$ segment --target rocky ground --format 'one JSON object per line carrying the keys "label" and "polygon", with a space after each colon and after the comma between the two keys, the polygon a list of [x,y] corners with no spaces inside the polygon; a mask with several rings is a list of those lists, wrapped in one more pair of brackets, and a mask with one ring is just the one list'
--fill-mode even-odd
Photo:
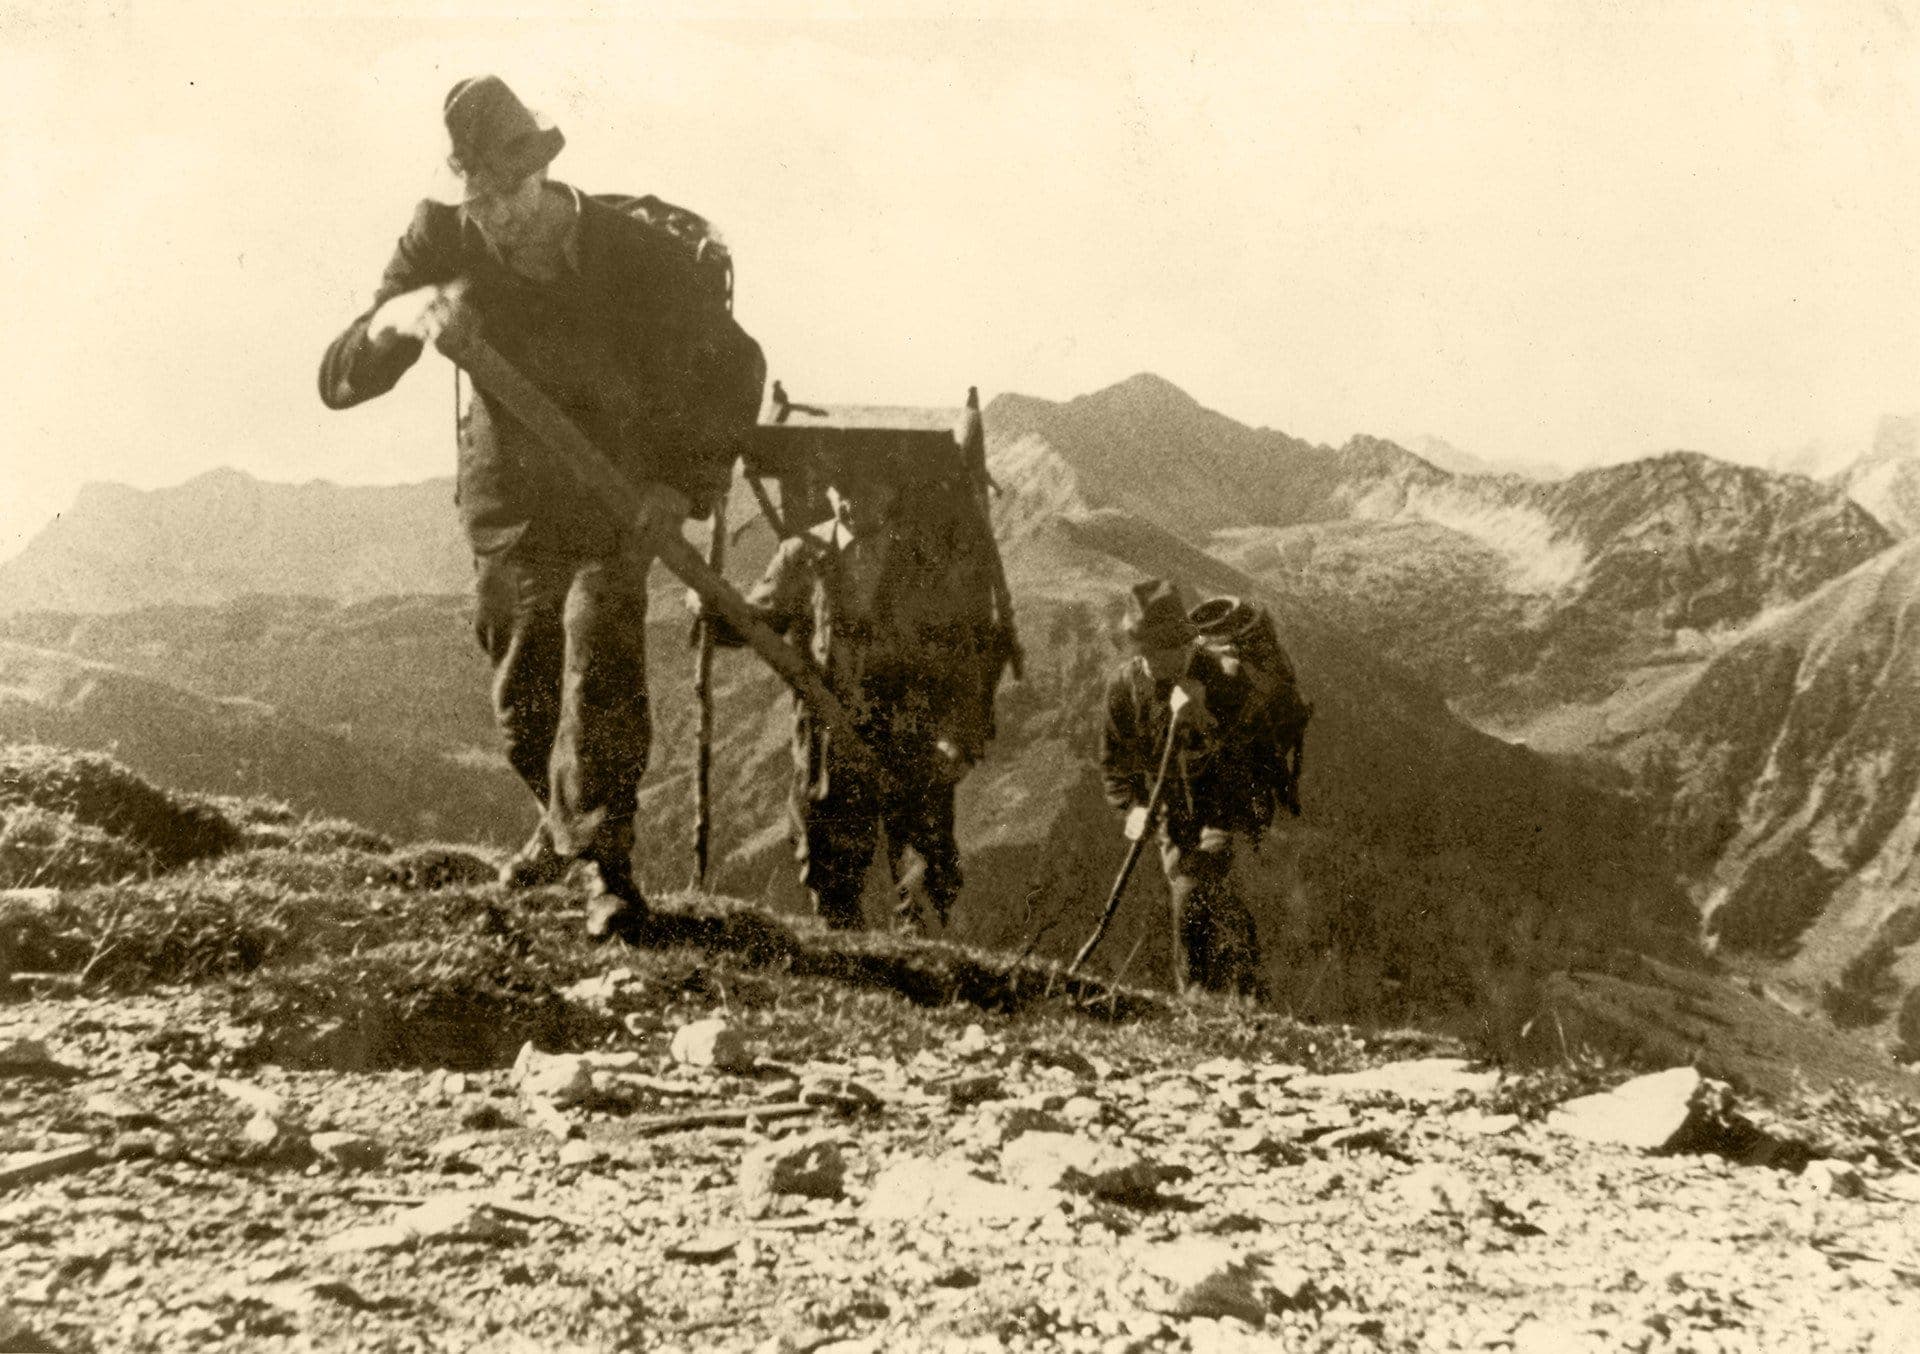
{"label": "rocky ground", "polygon": [[236,1022],[231,994],[215,986],[0,1004],[0,1350],[1232,1350],[1899,1350],[1920,1341],[1920,1176],[1898,1152],[1856,1150],[1848,1163],[1740,1121],[1713,1086],[1682,1070],[1554,1108],[1540,1079],[1510,1079],[1420,1046],[1296,1029],[1243,1057],[1208,1056],[1179,1020],[1154,1026],[913,1008],[891,1027],[850,1022],[790,991],[769,1007],[732,1006],[721,983],[664,1021],[658,992],[617,957],[567,995],[623,1024],[596,1047],[475,1070],[296,1071],[262,1060],[259,1028]]}
{"label": "rocky ground", "polygon": [[[586,943],[578,883],[509,896],[492,882],[495,861],[457,845],[406,845],[272,804],[165,792],[104,759],[29,748],[0,765],[0,1351],[201,1350],[1188,1350],[1902,1350],[1920,1345],[1920,1104],[1898,1078],[1805,1089],[1748,1078],[1738,1096],[1692,1070],[1610,1066],[1546,1010],[1563,1050],[1557,1066],[1511,1073],[1478,1066],[1440,1036],[1303,1024],[1270,1009],[1154,993],[921,934],[827,932],[810,920],[697,894],[664,898],[642,947]],[[1693,1029],[1623,1001],[1622,1018]],[[1774,1048],[1731,1018],[1720,1037]]]}

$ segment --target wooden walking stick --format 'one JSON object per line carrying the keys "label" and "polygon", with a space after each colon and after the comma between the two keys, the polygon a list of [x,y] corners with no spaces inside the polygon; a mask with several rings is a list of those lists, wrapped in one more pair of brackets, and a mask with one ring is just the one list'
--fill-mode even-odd
{"label": "wooden walking stick", "polygon": [[[711,770],[714,717],[712,675],[715,644],[712,623],[704,617],[696,623],[694,674],[694,690],[698,712],[694,773],[694,807],[692,887],[703,886],[708,871],[711,834]],[[727,540],[726,517],[727,493],[723,489],[716,501],[707,563],[716,575],[723,575]]]}
{"label": "wooden walking stick", "polygon": [[729,623],[838,736],[846,753],[871,766],[875,760],[847,711],[809,657],[786,642],[757,616],[741,595],[717,573],[675,527],[654,524],[643,492],[611,463],[550,400],[481,337],[442,331],[435,344],[473,379],[477,387],[499,401],[552,449],[561,468],[632,530],[636,539],[700,597],[703,603]]}
{"label": "wooden walking stick", "polygon": [[1142,853],[1163,803],[1177,739],[1181,714],[1186,702],[1185,692],[1175,687],[1167,735],[1154,785],[1151,790],[1142,830],[1132,843],[1113,885],[1098,925],[1065,969],[1065,976],[1072,977],[1099,945],[1116,914],[1125,889]]}

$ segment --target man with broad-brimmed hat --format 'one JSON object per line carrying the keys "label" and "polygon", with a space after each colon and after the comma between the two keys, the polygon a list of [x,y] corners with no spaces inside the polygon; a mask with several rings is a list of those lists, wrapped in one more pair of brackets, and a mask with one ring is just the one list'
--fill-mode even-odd
{"label": "man with broad-brimmed hat", "polygon": [[[427,342],[477,327],[491,346],[559,408],[643,493],[652,523],[675,526],[687,515],[705,516],[728,479],[738,444],[757,417],[765,368],[760,354],[681,243],[613,205],[548,177],[548,167],[566,143],[560,129],[535,116],[498,76],[459,80],[446,95],[441,111],[464,196],[459,206],[422,201],[387,264],[370,307],[330,344],[318,374],[321,398],[341,410],[386,393],[418,359]],[[511,764],[533,792],[541,815],[531,838],[501,873],[509,887],[556,882],[576,860],[594,863],[602,887],[587,920],[595,938],[639,935],[648,913],[632,869],[633,818],[650,744],[644,641],[649,558],[637,542],[642,533],[585,494],[532,432],[488,394],[459,381],[457,504],[476,559],[476,635],[493,666],[493,705]]]}
{"label": "man with broad-brimmed hat", "polygon": [[[1248,993],[1259,991],[1259,955],[1254,922],[1231,880],[1236,835],[1247,829],[1237,760],[1220,754],[1248,694],[1245,678],[1196,643],[1197,632],[1178,584],[1154,577],[1133,586],[1125,632],[1134,651],[1113,673],[1107,685],[1107,715],[1102,737],[1102,765],[1107,802],[1125,815],[1123,833],[1132,842],[1154,829],[1170,891],[1175,934],[1172,943],[1177,988]],[[1170,737],[1174,742],[1157,822],[1147,822],[1155,784]]]}

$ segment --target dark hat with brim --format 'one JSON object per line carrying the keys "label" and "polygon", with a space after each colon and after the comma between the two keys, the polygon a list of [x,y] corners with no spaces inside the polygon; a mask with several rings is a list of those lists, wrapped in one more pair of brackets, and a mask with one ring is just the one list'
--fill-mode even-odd
{"label": "dark hat with brim", "polygon": [[1130,616],[1125,625],[1126,633],[1136,647],[1143,650],[1172,648],[1190,643],[1197,632],[1188,617],[1186,604],[1177,585],[1167,580],[1152,577],[1134,585],[1131,590],[1136,614]]}
{"label": "dark hat with brim", "polygon": [[486,75],[462,80],[448,92],[442,113],[452,142],[451,166],[474,186],[491,189],[511,187],[551,162],[566,144],[560,129],[536,117],[498,76]]}

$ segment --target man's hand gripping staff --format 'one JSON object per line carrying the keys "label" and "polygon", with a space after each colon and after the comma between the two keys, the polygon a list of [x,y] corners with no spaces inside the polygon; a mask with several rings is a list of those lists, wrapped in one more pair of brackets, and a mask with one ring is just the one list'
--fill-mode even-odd
{"label": "man's hand gripping staff", "polygon": [[1066,976],[1072,976],[1100,944],[1116,913],[1126,887],[1142,853],[1155,821],[1163,808],[1171,768],[1183,722],[1209,728],[1213,726],[1213,718],[1206,710],[1203,696],[1195,695],[1190,681],[1184,677],[1175,683],[1169,698],[1170,713],[1167,732],[1155,780],[1146,804],[1132,807],[1126,816],[1123,832],[1131,844],[1120,871],[1116,878],[1098,925],[1066,968]]}

